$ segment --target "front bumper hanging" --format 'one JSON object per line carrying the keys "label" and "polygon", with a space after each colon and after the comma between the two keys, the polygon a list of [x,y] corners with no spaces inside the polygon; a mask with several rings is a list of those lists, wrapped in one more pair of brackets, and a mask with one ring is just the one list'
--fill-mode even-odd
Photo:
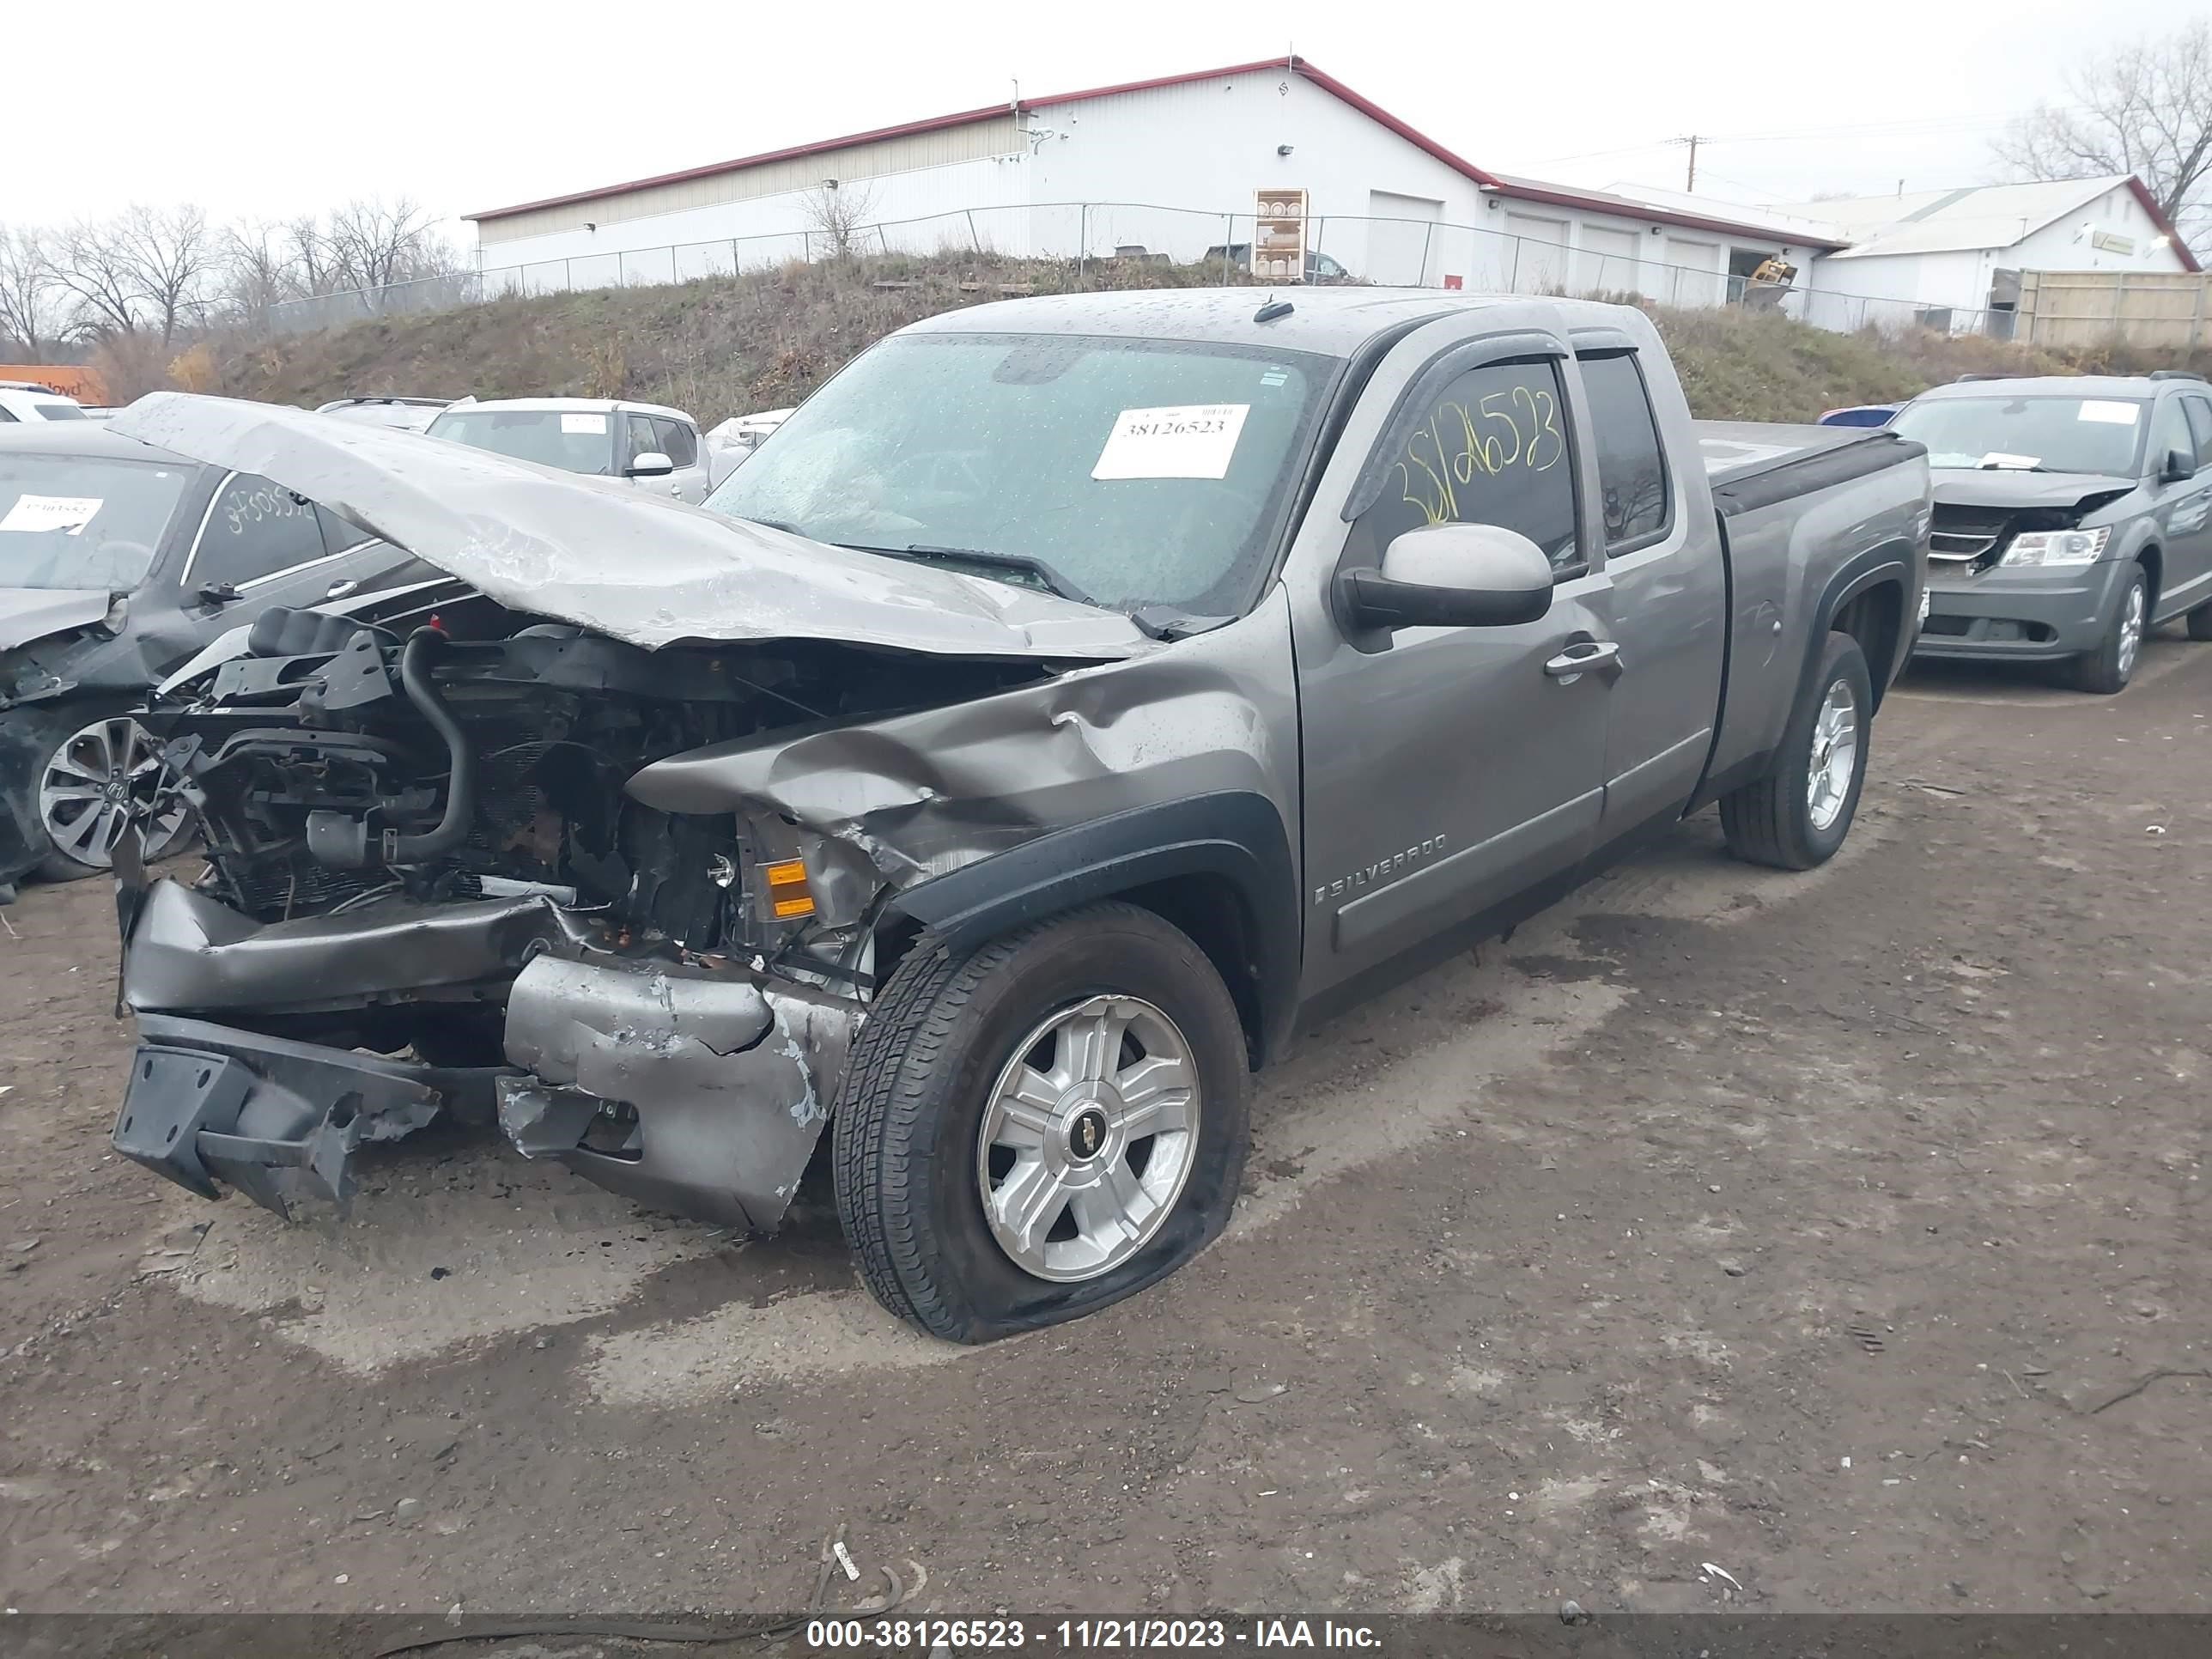
{"label": "front bumper hanging", "polygon": [[[142,1037],[112,1139],[118,1151],[205,1198],[231,1187],[283,1215],[303,1198],[345,1205],[355,1191],[351,1159],[362,1145],[402,1138],[448,1112],[466,1123],[496,1124],[523,1156],[554,1158],[597,1184],[649,1206],[759,1232],[781,1222],[823,1128],[860,1011],[850,1001],[754,975],[630,959],[576,960],[555,951],[577,946],[566,917],[544,900],[449,907],[431,924],[405,906],[368,906],[353,915],[260,927],[207,898],[160,882],[132,909],[123,980]],[[526,958],[506,989],[506,1066],[453,1068],[277,1037],[198,1017],[309,986],[358,999],[420,986],[423,975],[478,986],[518,954]],[[177,1013],[157,1006],[190,986],[216,1006]]]}
{"label": "front bumper hanging", "polygon": [[142,1014],[141,1039],[111,1139],[118,1151],[205,1198],[219,1198],[218,1180],[283,1216],[297,1200],[314,1198],[345,1207],[354,1194],[351,1158],[367,1142],[400,1139],[448,1110],[462,1121],[490,1121],[498,1068],[446,1068],[273,1037],[194,1019]]}

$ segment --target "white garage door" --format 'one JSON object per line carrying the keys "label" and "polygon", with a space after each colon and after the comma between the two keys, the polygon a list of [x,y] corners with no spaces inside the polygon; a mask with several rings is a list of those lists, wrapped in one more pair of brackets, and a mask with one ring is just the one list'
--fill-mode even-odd
{"label": "white garage door", "polygon": [[1515,291],[1528,294],[1565,292],[1569,283],[1568,225],[1565,222],[1509,212],[1505,228],[1516,240],[1512,267],[1511,287]]}
{"label": "white garage door", "polygon": [[1441,252],[1433,227],[1442,218],[1443,201],[1379,191],[1370,191],[1368,270],[1363,274],[1373,282],[1386,285],[1430,286]]}
{"label": "white garage door", "polygon": [[1590,294],[1632,294],[1638,291],[1639,260],[1638,238],[1632,231],[1583,226],[1576,266],[1577,291]]}
{"label": "white garage door", "polygon": [[1668,267],[1667,283],[1660,296],[1673,304],[1688,306],[1718,305],[1724,300],[1726,285],[1720,262],[1720,249],[1718,244],[1671,237],[1666,238]]}

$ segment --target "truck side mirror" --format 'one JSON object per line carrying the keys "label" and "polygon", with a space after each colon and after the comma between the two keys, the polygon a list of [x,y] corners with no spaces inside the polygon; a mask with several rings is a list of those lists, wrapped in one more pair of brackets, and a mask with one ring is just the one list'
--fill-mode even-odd
{"label": "truck side mirror", "polygon": [[1354,570],[1340,579],[1340,598],[1356,625],[1367,628],[1507,626],[1539,620],[1548,611],[1555,575],[1548,559],[1533,541],[1514,531],[1484,524],[1443,523],[1408,531],[1389,543],[1379,570]]}
{"label": "truck side mirror", "polygon": [[2160,476],[2161,482],[2174,483],[2190,480],[2195,477],[2197,470],[2194,459],[2188,451],[2178,447],[2167,451]]}
{"label": "truck side mirror", "polygon": [[665,477],[674,471],[674,464],[667,454],[659,452],[645,452],[635,456],[626,469],[626,476],[635,478]]}

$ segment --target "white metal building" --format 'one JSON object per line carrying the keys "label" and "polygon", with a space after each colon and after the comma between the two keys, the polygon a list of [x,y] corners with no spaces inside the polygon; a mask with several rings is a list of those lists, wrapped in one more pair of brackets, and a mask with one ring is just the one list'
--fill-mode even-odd
{"label": "white metal building", "polygon": [[1960,313],[2010,310],[2017,301],[2021,270],[2122,270],[2172,272],[2197,270],[2198,263],[2139,179],[2125,174],[2080,180],[1988,185],[1874,198],[1833,199],[1783,205],[1776,211],[1826,221],[1849,246],[1823,255],[1807,275],[1814,289],[1910,303],[1933,325],[1946,326]]}
{"label": "white metal building", "polygon": [[1370,282],[1466,288],[1634,291],[1678,303],[1717,303],[1759,260],[1777,252],[1804,267],[1843,240],[1819,226],[1771,211],[1692,201],[1661,203],[1490,173],[1455,154],[1295,56],[974,110],[468,216],[477,225],[480,265],[499,286],[538,288],[682,279],[818,252],[825,212],[859,227],[866,248],[924,252],[972,247],[1023,256],[1248,258],[1256,240],[1263,274],[1274,256],[1255,220],[1261,204],[1296,223],[1299,246]]}

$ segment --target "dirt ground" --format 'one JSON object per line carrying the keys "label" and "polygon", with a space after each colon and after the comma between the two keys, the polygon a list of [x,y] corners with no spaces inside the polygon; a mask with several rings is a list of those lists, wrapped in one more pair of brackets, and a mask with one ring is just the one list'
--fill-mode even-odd
{"label": "dirt ground", "polygon": [[842,1522],[863,1577],[830,1592],[845,1607],[919,1563],[924,1612],[1095,1611],[1707,1608],[1734,1595],[1700,1565],[1724,1567],[1757,1610],[2206,1610],[2212,1606],[2212,1213],[2203,1184],[2212,1032],[2212,650],[2168,635],[2130,693],[2108,701],[1976,673],[1916,675],[1877,722],[1869,796],[1846,854],[1821,872],[1783,877],[1727,862],[1711,817],[1528,927],[1314,1034],[1260,1087],[1251,1186],[1230,1237],[1166,1285],[1085,1322],[976,1352],[935,1346],[894,1324],[860,1291],[820,1195],[781,1239],[750,1243],[639,1212],[569,1176],[461,1138],[419,1137],[374,1162],[351,1218],[287,1227],[241,1200],[204,1205],[110,1154],[106,1138],[131,1038],[111,1016],[114,927],[104,884],[28,890],[0,931],[0,1591],[15,1608],[773,1612],[806,1602],[823,1534]]}

